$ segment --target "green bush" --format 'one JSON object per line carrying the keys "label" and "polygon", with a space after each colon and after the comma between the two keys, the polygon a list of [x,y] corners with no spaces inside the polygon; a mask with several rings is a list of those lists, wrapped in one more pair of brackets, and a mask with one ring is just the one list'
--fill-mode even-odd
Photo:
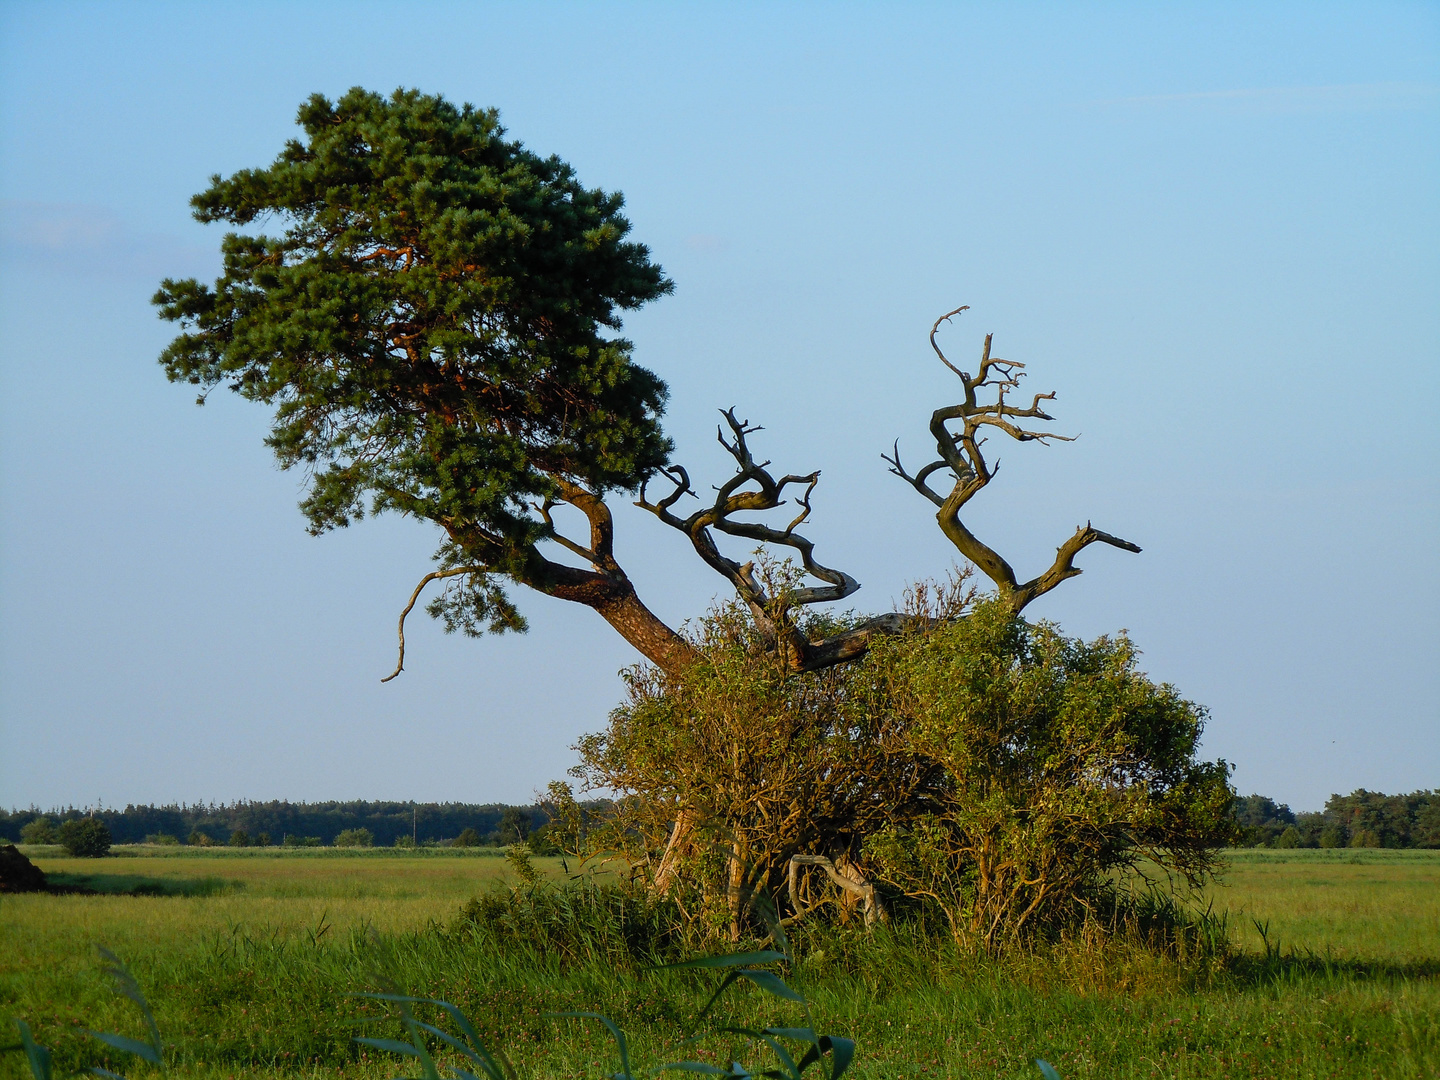
{"label": "green bush", "polygon": [[450,842],[452,847],[471,848],[481,846],[482,839],[477,831],[473,828],[468,827]]}
{"label": "green bush", "polygon": [[271,845],[271,838],[269,833],[261,831],[255,836],[255,846],[260,847],[267,847]]}
{"label": "green bush", "polygon": [[1236,830],[1227,763],[1197,759],[1205,711],[1138,670],[1138,652],[1126,637],[1073,640],[1048,623],[1029,624],[1001,602],[987,600],[959,617],[920,620],[910,632],[876,641],[859,663],[798,674],[765,650],[746,611],[731,604],[710,615],[691,634],[701,658],[676,678],[643,666],[628,673],[629,700],[612,712],[608,732],[581,739],[579,776],[591,787],[621,792],[613,821],[588,833],[586,845],[623,851],[700,920],[738,940],[747,874],[795,920],[817,911],[873,921],[882,900],[940,916],[957,938],[991,948],[1033,933],[1050,933],[1115,905],[1112,874],[1151,859],[1176,879],[1198,886]]}
{"label": "green bush", "polygon": [[301,836],[293,834],[286,834],[283,839],[282,846],[287,848],[310,847],[317,847],[322,846],[322,841],[320,837],[316,836]]}
{"label": "green bush", "polygon": [[343,830],[335,836],[333,843],[334,847],[372,847],[374,842],[373,834],[366,828],[360,828]]}
{"label": "green bush", "polygon": [[187,839],[187,843],[192,846],[205,847],[215,846],[215,842],[209,835],[199,829],[195,829],[189,835]]}
{"label": "green bush", "polygon": [[45,844],[52,844],[57,842],[57,835],[54,823],[47,817],[42,814],[20,828],[21,843],[38,845]]}
{"label": "green bush", "polygon": [[176,836],[166,833],[149,834],[145,838],[145,843],[163,846],[168,846],[179,845],[180,841]]}
{"label": "green bush", "polygon": [[109,854],[111,843],[111,833],[107,826],[97,818],[89,817],[65,821],[60,827],[57,833],[58,840],[70,855],[77,857],[102,857]]}
{"label": "green bush", "polygon": [[243,829],[236,829],[231,834],[228,841],[228,845],[232,847],[247,847],[251,845],[250,837],[247,831]]}
{"label": "green bush", "polygon": [[907,895],[939,906],[956,934],[992,946],[1039,926],[1063,924],[1105,899],[1113,871],[1147,859],[1197,887],[1211,872],[1215,851],[1235,835],[1228,764],[1196,759],[1206,713],[1170,686],[1152,682],[1137,668],[1138,652],[1124,635],[1087,642],[1063,636],[1053,624],[1025,622],[1001,603],[979,603],[967,617],[933,630],[881,643],[868,666],[874,671],[872,709],[893,709],[898,716],[896,752],[934,773],[918,809],[867,840],[866,852],[878,876]]}

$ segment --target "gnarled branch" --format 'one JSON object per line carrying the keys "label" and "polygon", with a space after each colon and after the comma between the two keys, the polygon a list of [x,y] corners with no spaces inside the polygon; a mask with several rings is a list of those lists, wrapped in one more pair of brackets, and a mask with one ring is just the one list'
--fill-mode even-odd
{"label": "gnarled branch", "polygon": [[[1137,545],[1093,528],[1088,522],[1058,548],[1055,561],[1045,572],[1021,584],[1009,562],[977,537],[960,521],[960,510],[995,477],[999,463],[989,464],[983,452],[985,428],[992,428],[1020,442],[1072,441],[1076,438],[1026,424],[1031,421],[1053,422],[1040,403],[1055,399],[1054,391],[1034,394],[1029,405],[1022,407],[1009,403],[1006,396],[1018,390],[1026,365],[992,355],[993,334],[985,337],[978,372],[973,376],[949,361],[935,338],[941,325],[968,308],[964,305],[936,319],[930,333],[930,345],[943,364],[962,380],[963,401],[933,411],[929,426],[938,457],[911,475],[902,464],[897,440],[890,455],[881,455],[892,473],[908,483],[938,508],[936,517],[943,532],[962,553],[994,582],[999,592],[1017,613],[1033,600],[1055,588],[1061,581],[1082,573],[1073,563],[1077,554],[1092,543],[1103,543],[1136,553],[1141,550]],[[946,468],[954,479],[950,493],[943,494],[929,485],[929,477]],[[982,402],[978,399],[983,392],[994,392],[994,400]],[[949,425],[959,421],[958,431]]]}
{"label": "gnarled branch", "polygon": [[[804,475],[788,474],[776,479],[770,471],[770,461],[755,461],[746,437],[762,429],[738,418],[733,408],[721,411],[731,436],[727,439],[724,426],[717,429],[717,439],[737,463],[736,473],[717,488],[713,502],[683,518],[672,510],[683,496],[697,497],[684,467],[676,465],[663,470],[673,489],[662,498],[652,502],[644,485],[635,504],[655,514],[661,521],[687,535],[701,559],[728,580],[751,611],[759,627],[797,670],[813,670],[860,656],[870,635],[883,627],[884,618],[822,642],[809,642],[793,623],[793,610],[806,605],[843,599],[861,587],[854,577],[816,561],[813,542],[797,530],[811,515],[810,499],[820,477],[819,470]],[[780,596],[771,596],[755,574],[754,562],[741,563],[722,554],[712,533],[716,532],[785,547],[797,552],[805,573],[824,584],[790,590]],[[786,488],[798,490],[791,498],[798,511],[783,528],[734,517],[740,513],[770,511],[786,504]]]}

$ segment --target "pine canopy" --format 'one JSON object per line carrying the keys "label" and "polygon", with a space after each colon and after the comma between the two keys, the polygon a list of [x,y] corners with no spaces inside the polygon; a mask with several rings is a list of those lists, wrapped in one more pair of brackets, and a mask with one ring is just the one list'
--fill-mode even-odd
{"label": "pine canopy", "polygon": [[[496,113],[407,90],[387,98],[356,88],[334,103],[315,94],[298,111],[304,138],[290,141],[271,166],[219,177],[191,201],[197,220],[284,227],[279,234],[230,232],[223,240],[224,273],[213,285],[165,279],[154,300],[163,316],[184,329],[160,357],[168,377],[209,389],[221,385],[276,408],[268,443],[284,466],[311,470],[303,508],[313,533],[347,525],[367,512],[394,510],[438,523],[447,533],[440,561],[473,563],[519,579],[548,526],[532,507],[576,485],[596,494],[631,489],[666,462],[670,447],[659,426],[667,389],[654,374],[632,362],[632,345],[618,335],[620,315],[672,290],[644,245],[629,241],[621,195],[581,186],[570,165],[507,140]],[[520,621],[493,583],[477,579],[479,605],[503,624]]]}

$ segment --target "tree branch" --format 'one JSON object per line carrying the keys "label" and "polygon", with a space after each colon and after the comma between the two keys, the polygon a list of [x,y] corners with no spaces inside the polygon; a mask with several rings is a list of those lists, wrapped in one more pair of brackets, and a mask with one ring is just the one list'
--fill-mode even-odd
{"label": "tree branch", "polygon": [[[992,355],[993,334],[985,337],[977,375],[972,376],[949,361],[935,338],[941,325],[967,308],[962,306],[938,318],[930,331],[930,345],[943,364],[962,381],[963,401],[934,410],[929,425],[939,458],[911,476],[902,465],[896,440],[891,455],[881,455],[892,473],[907,482],[938,508],[937,520],[943,532],[965,556],[985,573],[1016,612],[1066,579],[1082,572],[1072,564],[1077,553],[1090,544],[1100,542],[1138,553],[1138,546],[1086,525],[1060,547],[1053,565],[1041,575],[1020,586],[1012,567],[1000,554],[981,541],[960,520],[961,509],[994,478],[999,465],[989,466],[982,451],[985,440],[979,436],[982,428],[995,428],[1019,442],[1073,441],[1077,437],[1025,426],[1023,420],[1054,421],[1040,403],[1056,399],[1053,391],[1035,394],[1028,408],[1007,404],[1006,395],[1018,389],[1026,365]],[[950,493],[943,496],[928,484],[928,478],[938,470],[948,467],[954,479]],[[994,401],[979,402],[981,391],[994,391]],[[959,431],[949,426],[959,421]]]}
{"label": "tree branch", "polygon": [[[814,543],[796,530],[811,516],[811,498],[821,473],[787,474],[777,481],[769,470],[770,461],[756,462],[746,437],[762,428],[737,418],[734,408],[722,410],[726,425],[717,429],[717,440],[736,461],[736,472],[716,489],[714,502],[682,519],[671,510],[683,495],[694,495],[687,472],[677,465],[663,471],[674,487],[667,496],[653,503],[643,485],[636,504],[687,536],[701,559],[727,579],[750,609],[761,631],[778,647],[788,651],[792,665],[804,670],[812,645],[795,629],[791,613],[798,607],[842,599],[857,590],[860,584],[845,572],[828,567],[814,558]],[[719,551],[713,532],[785,547],[796,552],[807,575],[826,584],[795,589],[782,596],[770,596],[754,573],[754,563],[739,563]],[[785,489],[802,486],[804,492],[794,499],[799,511],[782,529],[734,518],[734,514],[772,510],[785,504]]]}
{"label": "tree branch", "polygon": [[405,655],[405,622],[426,585],[434,580],[465,574],[485,571],[483,566],[464,566],[429,573],[422,578],[413,591],[409,601],[403,610],[398,621],[398,636],[399,642],[397,667],[392,674],[379,680],[383,683],[391,681],[403,671],[403,663]]}

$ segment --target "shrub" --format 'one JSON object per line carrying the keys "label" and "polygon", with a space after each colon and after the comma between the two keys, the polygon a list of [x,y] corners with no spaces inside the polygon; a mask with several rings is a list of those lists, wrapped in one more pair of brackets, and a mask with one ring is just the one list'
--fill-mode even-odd
{"label": "shrub", "polygon": [[[700,657],[676,678],[644,665],[625,672],[629,699],[611,713],[608,731],[581,739],[579,775],[589,787],[623,792],[610,823],[589,834],[592,849],[622,849],[703,924],[734,939],[741,935],[746,884],[773,896],[785,894],[789,861],[793,855],[824,856],[847,878],[864,881],[858,865],[863,839],[900,811],[905,796],[893,786],[907,771],[892,765],[883,728],[892,715],[870,709],[861,693],[863,663],[797,675],[765,643],[746,609],[732,602],[709,614],[691,633]],[[803,636],[814,639],[827,634],[808,614]],[[767,573],[783,573],[783,567],[765,567]]]}
{"label": "shrub", "polygon": [[57,833],[58,840],[70,855],[77,857],[102,857],[109,854],[111,843],[111,833],[107,826],[97,818],[88,817],[68,820],[61,825]]}
{"label": "shrub", "polygon": [[367,848],[373,846],[374,839],[371,831],[362,827],[354,829],[346,829],[337,834],[333,841],[334,847],[363,847]]}
{"label": "shrub", "polygon": [[1196,760],[1205,711],[1137,670],[1138,652],[1125,636],[1085,642],[1065,637],[1052,624],[1028,624],[1001,602],[987,601],[959,614],[948,599],[949,617],[915,620],[920,629],[873,643],[862,662],[798,675],[765,648],[746,612],[732,604],[704,619],[692,639],[701,657],[677,678],[641,666],[628,673],[629,700],[613,712],[607,732],[582,739],[580,776],[590,785],[624,793],[612,822],[588,835],[591,847],[625,850],[641,874],[669,864],[675,872],[659,884],[712,928],[739,937],[746,893],[753,888],[781,899],[793,919],[821,909],[877,915],[877,884],[894,900],[943,915],[955,937],[992,947],[1114,907],[1111,872],[1148,859],[1193,886],[1208,877],[1216,850],[1235,834],[1228,764]]}
{"label": "shrub", "polygon": [[250,837],[247,831],[243,829],[236,829],[231,834],[228,841],[229,846],[234,847],[246,847],[250,846]]}
{"label": "shrub", "polygon": [[54,823],[47,817],[41,814],[20,828],[21,843],[38,845],[45,844],[52,844],[57,842],[57,835]]}
{"label": "shrub", "polygon": [[261,831],[255,836],[255,846],[260,847],[267,847],[271,845],[271,838],[268,832]]}
{"label": "shrub", "polygon": [[192,846],[205,847],[214,846],[215,842],[209,835],[198,829],[194,829],[189,835],[187,839],[187,843]]}
{"label": "shrub", "polygon": [[393,845],[396,848],[412,849],[416,846],[415,839],[412,835],[401,834],[396,836]]}
{"label": "shrub", "polygon": [[317,836],[301,836],[293,834],[286,834],[283,839],[282,846],[287,848],[310,847],[317,847],[322,846],[322,839]]}
{"label": "shrub", "polygon": [[180,842],[176,836],[165,833],[147,834],[144,843],[162,846],[169,846],[178,845]]}
{"label": "shrub", "polygon": [[1153,683],[1137,669],[1138,652],[1124,635],[1087,642],[1064,637],[1051,623],[1027,624],[1002,604],[987,601],[962,620],[881,644],[873,656],[873,708],[895,710],[896,751],[932,774],[915,809],[867,840],[867,853],[879,874],[907,896],[927,898],[944,912],[956,935],[994,946],[1035,926],[1073,921],[1106,897],[1111,872],[1147,859],[1196,887],[1210,875],[1216,848],[1231,841],[1235,831],[1228,763],[1195,759],[1206,713],[1168,685]]}
{"label": "shrub", "polygon": [[467,827],[456,837],[450,842],[452,847],[471,848],[480,846],[482,842],[480,835],[473,827]]}

